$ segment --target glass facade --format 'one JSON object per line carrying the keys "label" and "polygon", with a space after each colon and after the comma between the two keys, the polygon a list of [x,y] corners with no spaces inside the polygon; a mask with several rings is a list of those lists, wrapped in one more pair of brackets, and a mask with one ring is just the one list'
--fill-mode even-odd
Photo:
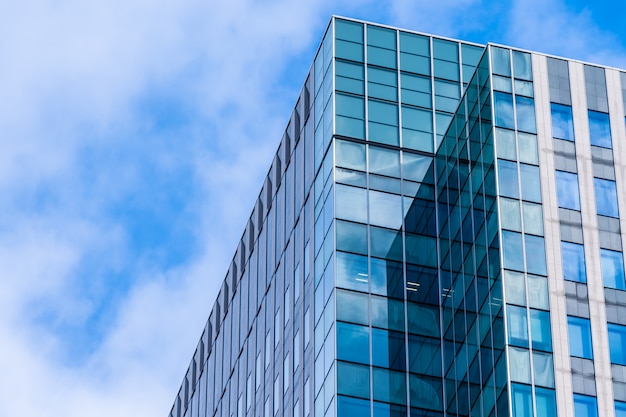
{"label": "glass facade", "polygon": [[[626,126],[614,125],[626,115],[624,73],[496,45],[482,46],[334,16],[327,29],[175,401],[169,417],[291,416],[296,417],[366,416],[370,417],[503,416],[524,417],[621,415],[626,412],[626,288],[620,219],[625,194],[621,171],[615,169]],[[614,381],[611,393],[596,378]]]}

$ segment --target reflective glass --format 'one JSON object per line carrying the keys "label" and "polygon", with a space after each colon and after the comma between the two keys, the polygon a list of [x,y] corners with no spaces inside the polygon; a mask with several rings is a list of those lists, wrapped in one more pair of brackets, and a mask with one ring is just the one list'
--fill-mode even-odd
{"label": "reflective glass", "polygon": [[534,165],[538,165],[538,148],[537,139],[536,135],[520,132],[518,132],[518,136],[519,158],[520,162]]}
{"label": "reflective glass", "polygon": [[373,368],[373,386],[375,387],[373,394],[375,400],[398,404],[406,404],[406,377],[404,372],[398,372],[387,369]]}
{"label": "reflective glass", "polygon": [[370,224],[395,229],[401,229],[403,217],[402,206],[402,196],[371,190],[369,190],[369,202],[370,216],[369,220]]}
{"label": "reflective glass", "polygon": [[557,408],[556,405],[556,396],[554,390],[536,387],[535,390],[536,417],[553,417],[556,413]]}
{"label": "reflective glass", "polygon": [[594,397],[578,394],[574,394],[574,417],[598,417],[597,410],[596,398]]}
{"label": "reflective glass", "polygon": [[615,417],[626,417],[626,403],[622,402],[615,401]]}
{"label": "reflective glass", "polygon": [[515,99],[516,104],[517,124],[517,130],[532,133],[536,133],[536,124],[535,113],[534,100],[531,98],[520,96],[516,96]]}
{"label": "reflective glass", "polygon": [[574,141],[573,119],[571,106],[562,105],[562,104],[551,103],[552,129],[552,134],[554,138],[572,141]]}
{"label": "reflective glass", "polygon": [[559,207],[580,211],[580,203],[578,183],[578,179],[577,174],[561,171],[555,171],[557,187],[557,196]]}
{"label": "reflective glass", "polygon": [[363,24],[361,23],[343,20],[341,19],[335,19],[335,23],[334,27],[335,35],[337,39],[341,39],[348,40],[354,42],[363,42]]}
{"label": "reflective glass", "polygon": [[492,70],[494,74],[495,74],[511,77],[510,50],[491,46],[490,50],[492,63]]}
{"label": "reflective glass", "polygon": [[504,279],[506,299],[506,303],[515,304],[523,306],[527,305],[526,304],[526,293],[525,282],[523,273],[504,270]]}
{"label": "reflective glass", "polygon": [[371,296],[372,316],[372,326],[393,330],[404,331],[404,306],[402,301],[395,300],[382,297]]}
{"label": "reflective glass", "polygon": [[547,278],[539,276],[529,275],[527,276],[528,290],[528,303],[530,307],[539,309],[548,310],[549,308],[549,294],[548,289]]}
{"label": "reflective glass", "polygon": [[432,96],[431,94],[432,86],[430,77],[418,76],[402,73],[401,76],[401,97],[402,103],[427,108],[432,108]]}
{"label": "reflective glass", "polygon": [[337,322],[336,326],[337,330],[337,358],[340,360],[368,364],[370,356],[369,353],[370,328],[353,324]]}
{"label": "reflective glass", "polygon": [[522,235],[519,233],[504,231],[502,233],[504,264],[504,268],[522,271],[524,270],[524,261],[522,247]]}
{"label": "reflective glass", "polygon": [[522,199],[525,200],[540,203],[541,201],[541,190],[539,173],[539,169],[537,166],[524,164],[520,164],[519,168],[520,170],[520,180],[522,195]]}
{"label": "reflective glass", "polygon": [[407,302],[407,316],[408,324],[407,329],[409,333],[438,338],[440,334],[439,325],[439,308],[423,304],[418,304],[411,302]]}
{"label": "reflective glass", "polygon": [[512,95],[507,93],[498,92],[494,92],[493,94],[495,110],[495,120],[496,126],[511,129],[515,129],[514,115],[513,110],[513,102]]}
{"label": "reflective glass", "polygon": [[534,381],[536,385],[552,388],[555,386],[554,375],[553,354],[533,351],[533,363]]}
{"label": "reflective glass", "polygon": [[381,258],[387,258],[393,260],[402,261],[403,251],[401,234],[401,230],[391,230],[372,226],[370,229],[370,255]]}
{"label": "reflective glass", "polygon": [[521,232],[521,221],[519,200],[508,199],[506,198],[500,198],[500,216],[501,220],[502,228],[515,231]]}
{"label": "reflective glass", "polygon": [[372,173],[394,177],[399,178],[400,176],[400,155],[399,151],[373,146],[369,145],[369,172]]}
{"label": "reflective glass", "polygon": [[535,349],[551,352],[552,350],[551,328],[550,323],[550,316],[549,312],[545,311],[531,309],[530,313],[531,330],[532,348]]}
{"label": "reflective glass", "polygon": [[364,144],[357,143],[341,140],[335,140],[335,152],[336,164],[337,166],[356,170],[365,171],[366,169],[366,148]]}
{"label": "reflective glass", "polygon": [[346,288],[368,293],[368,281],[369,283],[367,256],[358,255],[344,252],[336,252],[336,256],[337,268],[336,273],[337,287]]}
{"label": "reflective glass", "polygon": [[403,298],[404,290],[404,283],[402,263],[372,257],[370,260],[370,292],[374,294],[383,295],[396,298]]}
{"label": "reflective glass", "polygon": [[616,364],[622,365],[626,365],[626,326],[616,324],[608,323],[609,344],[611,363]]}
{"label": "reflective glass", "polygon": [[439,339],[432,338],[413,335],[409,335],[409,368],[411,372],[421,374],[436,376],[441,376],[442,372],[441,367],[441,343]]}
{"label": "reflective glass", "polygon": [[592,359],[593,357],[591,334],[590,323],[588,319],[570,316],[568,316],[568,330],[570,350],[570,355],[587,359]]}
{"label": "reflective glass", "polygon": [[624,271],[623,253],[600,248],[601,260],[601,264],[603,281],[605,287],[613,288],[622,290],[626,290],[626,285]]}
{"label": "reflective glass", "polygon": [[499,158],[507,159],[512,161],[516,161],[516,147],[515,132],[511,130],[496,128],[497,152],[498,159]]}
{"label": "reflective glass", "polygon": [[531,391],[531,387],[526,385],[516,384],[511,384],[511,393],[512,401],[513,417],[533,417],[532,396]]}
{"label": "reflective glass", "polygon": [[[370,370],[369,366],[355,364],[342,362],[337,362],[337,394],[342,395],[340,394],[363,398],[369,398],[370,390]],[[368,414],[369,412],[369,405],[368,407]]]}
{"label": "reflective glass", "polygon": [[514,76],[515,78],[525,80],[532,80],[532,72],[531,55],[528,53],[517,51],[512,51],[513,58]]}
{"label": "reflective glass", "polygon": [[397,332],[373,328],[372,331],[372,365],[391,369],[395,370],[404,371],[406,368],[405,341],[403,332]]}
{"label": "reflective glass", "polygon": [[431,111],[404,106],[402,106],[403,146],[409,148],[428,152],[432,152],[434,147],[433,132],[433,117]]}
{"label": "reflective glass", "polygon": [[356,222],[367,223],[367,190],[360,188],[353,187],[337,184],[335,187],[335,216],[342,219],[356,221]]}
{"label": "reflective glass", "polygon": [[612,217],[619,217],[619,213],[617,201],[617,195],[616,184],[614,181],[598,178],[594,178],[594,187],[596,200],[597,214]]}
{"label": "reflective glass", "polygon": [[424,182],[430,184],[433,182],[432,175],[432,170],[430,170],[433,158],[426,156],[414,154],[407,152],[403,152],[402,157],[403,178],[406,179],[418,182]]}
{"label": "reflective glass", "polygon": [[[413,374],[409,374],[410,396],[412,405],[419,405],[420,408],[429,410],[442,411],[443,403],[443,390],[441,378],[435,378]],[[442,414],[426,413],[414,414],[412,411],[412,417],[428,417],[439,416]]]}
{"label": "reflective glass", "polygon": [[337,320],[356,323],[366,325],[368,325],[368,296],[365,294],[356,293],[348,291],[337,290],[336,294],[336,310]]}
{"label": "reflective glass", "polygon": [[511,381],[529,384],[531,383],[530,366],[530,354],[528,349],[509,347],[508,352],[510,377]]}
{"label": "reflective glass", "polygon": [[526,255],[526,272],[539,275],[547,275],[546,268],[546,258],[544,240],[544,238],[530,235],[524,235]]}
{"label": "reflective glass", "polygon": [[508,338],[511,345],[524,347],[528,347],[528,324],[526,308],[508,305],[507,306],[506,310],[507,314]]}
{"label": "reflective glass", "polygon": [[591,145],[608,148],[612,148],[612,143],[610,127],[609,114],[590,110],[588,111],[589,119],[590,139]]}
{"label": "reflective glass", "polygon": [[499,191],[500,195],[515,198],[519,198],[517,171],[517,164],[514,162],[502,160],[498,160],[498,169]]}
{"label": "reflective glass", "polygon": [[586,281],[585,254],[583,245],[562,241],[561,245],[563,265],[563,278],[566,280],[585,283]]}
{"label": "reflective glass", "polygon": [[542,205],[526,202],[522,202],[522,206],[524,225],[524,229],[525,233],[533,234],[538,235],[543,235],[543,230]]}

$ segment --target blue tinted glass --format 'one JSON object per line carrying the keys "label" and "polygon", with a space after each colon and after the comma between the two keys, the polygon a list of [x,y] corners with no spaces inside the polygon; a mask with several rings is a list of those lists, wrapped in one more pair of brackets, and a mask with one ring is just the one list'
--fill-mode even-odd
{"label": "blue tinted glass", "polygon": [[522,271],[524,270],[524,263],[522,247],[522,234],[508,231],[503,231],[502,234],[504,261],[504,268]]}
{"label": "blue tinted glass", "polygon": [[551,103],[552,127],[552,133],[554,138],[564,139],[565,140],[574,141],[574,135],[571,106],[562,105],[562,104]]}
{"label": "blue tinted glass", "polygon": [[335,35],[337,39],[341,39],[348,40],[354,42],[363,42],[363,25],[360,23],[338,19],[335,19]]}
{"label": "blue tinted glass", "polygon": [[512,407],[513,411],[513,417],[533,417],[531,387],[529,386],[518,384],[511,384]]}
{"label": "blue tinted glass", "polygon": [[594,178],[594,187],[596,199],[597,214],[612,217],[619,217],[619,214],[617,202],[616,182],[598,178]]}
{"label": "blue tinted glass", "polygon": [[528,347],[528,324],[526,308],[522,307],[507,305],[507,320],[509,339],[510,344],[523,347]]}
{"label": "blue tinted glass", "polygon": [[406,370],[405,350],[404,333],[372,328],[372,365],[397,370]]}
{"label": "blue tinted glass", "polygon": [[344,415],[354,417],[370,417],[370,403],[368,400],[364,400],[353,398],[346,397],[342,396],[337,396],[337,412],[340,417]]}
{"label": "blue tinted glass", "polygon": [[510,94],[499,92],[494,92],[495,118],[496,126],[512,129],[516,128],[515,127],[514,121],[513,104],[512,95]]}
{"label": "blue tinted glass", "polygon": [[584,253],[584,249],[583,245],[567,242],[561,242],[563,265],[563,275],[565,280],[580,282],[586,282],[586,274]]}
{"label": "blue tinted glass", "polygon": [[622,290],[626,290],[626,285],[625,280],[624,269],[623,252],[617,252],[605,249],[601,249],[601,262],[603,281],[605,287],[613,288]]}
{"label": "blue tinted glass", "polygon": [[574,394],[574,410],[575,412],[574,417],[597,417],[597,409],[596,398],[579,394]]}
{"label": "blue tinted glass", "polygon": [[610,128],[609,114],[588,110],[589,119],[590,139],[591,145],[600,146],[600,147],[611,148],[612,144]]}
{"label": "blue tinted glass", "polygon": [[550,317],[550,312],[530,309],[531,330],[532,348],[545,351],[552,351]]}
{"label": "blue tinted glass", "polygon": [[608,323],[609,342],[611,363],[622,365],[626,365],[626,326]]}
{"label": "blue tinted glass", "polygon": [[546,260],[544,240],[542,237],[526,235],[524,237],[526,248],[526,269],[528,273],[539,275],[547,275],[546,270]]}
{"label": "blue tinted glass", "polygon": [[556,178],[558,203],[559,207],[580,211],[580,201],[577,174],[561,171],[555,171]]}
{"label": "blue tinted glass", "polygon": [[491,47],[490,51],[492,63],[492,69],[494,74],[496,74],[511,77],[510,50],[497,47]]}
{"label": "blue tinted glass", "polygon": [[524,200],[541,203],[541,193],[539,169],[537,166],[522,164],[520,164],[520,180],[522,195],[522,199]]}
{"label": "blue tinted glass", "polygon": [[536,133],[535,110],[534,103],[534,99],[520,96],[516,96],[515,101],[516,101],[517,123],[517,128],[518,130],[532,133]]}
{"label": "blue tinted glass", "polygon": [[555,392],[554,390],[536,387],[535,389],[536,407],[536,417],[552,417],[556,415],[556,403]]}
{"label": "blue tinted glass", "polygon": [[369,328],[367,327],[339,322],[337,324],[337,359],[367,364],[369,363]]}
{"label": "blue tinted glass", "polygon": [[576,317],[568,316],[568,330],[570,346],[570,355],[573,356],[589,359],[593,359],[592,349],[592,345],[590,323],[588,319]]}
{"label": "blue tinted glass", "polygon": [[615,417],[626,417],[626,403],[616,401],[615,404]]}
{"label": "blue tinted glass", "polygon": [[498,160],[498,168],[499,190],[500,195],[515,198],[519,198],[517,171],[517,164],[514,162],[503,160]]}

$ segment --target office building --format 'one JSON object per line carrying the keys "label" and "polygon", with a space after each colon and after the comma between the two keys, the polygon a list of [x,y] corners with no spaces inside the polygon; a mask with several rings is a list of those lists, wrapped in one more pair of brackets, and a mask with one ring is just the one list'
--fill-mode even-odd
{"label": "office building", "polygon": [[407,416],[626,417],[626,287],[623,250],[626,204],[626,72],[499,45],[478,45],[343,18],[332,17],[171,411],[169,417],[260,417]]}

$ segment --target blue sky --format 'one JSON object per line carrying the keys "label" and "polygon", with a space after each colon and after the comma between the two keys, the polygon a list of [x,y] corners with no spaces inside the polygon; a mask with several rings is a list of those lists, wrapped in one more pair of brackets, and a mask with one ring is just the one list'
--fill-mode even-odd
{"label": "blue sky", "polygon": [[331,13],[479,42],[496,42],[626,68],[626,29],[619,18],[626,13],[626,2],[608,1],[592,5],[580,0],[513,0],[509,2],[462,0],[343,1],[338,7],[333,1],[233,0],[228,2],[121,0],[94,2],[43,0],[3,1],[0,25],[0,271],[0,415],[93,416],[166,416],[244,227]]}

